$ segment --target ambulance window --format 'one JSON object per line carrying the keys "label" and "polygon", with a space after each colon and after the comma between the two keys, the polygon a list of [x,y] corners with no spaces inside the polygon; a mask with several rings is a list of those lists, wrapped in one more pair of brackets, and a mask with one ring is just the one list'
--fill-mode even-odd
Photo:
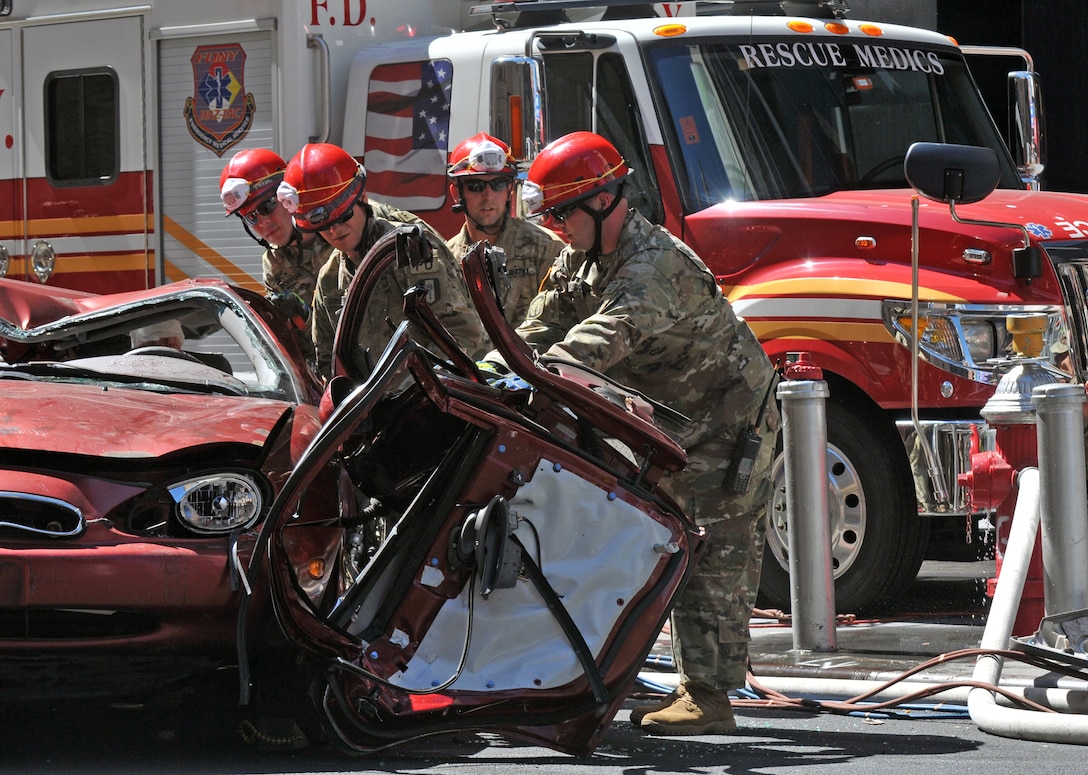
{"label": "ambulance window", "polygon": [[45,83],[46,159],[47,176],[51,184],[58,186],[79,186],[108,184],[117,178],[119,171],[119,88],[116,73],[110,68],[90,70],[57,71],[49,75]]}
{"label": "ambulance window", "polygon": [[593,81],[594,56],[588,52],[558,54],[545,57],[546,92],[549,96],[545,126],[548,140],[555,139],[571,132],[592,129]]}

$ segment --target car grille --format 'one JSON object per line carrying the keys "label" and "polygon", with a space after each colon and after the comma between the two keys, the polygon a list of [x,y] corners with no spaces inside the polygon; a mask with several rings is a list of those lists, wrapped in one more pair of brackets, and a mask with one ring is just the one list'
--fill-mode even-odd
{"label": "car grille", "polygon": [[0,491],[0,532],[16,531],[52,538],[68,538],[81,534],[85,526],[85,521],[80,509],[62,500],[24,493]]}

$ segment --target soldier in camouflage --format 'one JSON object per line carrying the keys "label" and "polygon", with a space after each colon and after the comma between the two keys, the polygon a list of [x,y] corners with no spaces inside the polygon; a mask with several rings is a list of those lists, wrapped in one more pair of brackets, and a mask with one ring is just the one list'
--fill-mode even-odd
{"label": "soldier in camouflage", "polygon": [[[297,229],[290,213],[280,205],[276,193],[287,165],[279,155],[269,149],[258,148],[237,151],[221,172],[220,195],[228,214],[238,215],[249,235],[265,249],[262,258],[262,280],[268,297],[292,322],[300,349],[308,361],[315,362],[312,326],[312,308],[319,270],[327,261],[333,249],[319,234],[306,232]],[[388,220],[409,223],[423,223],[416,215],[376,201],[371,203],[375,216]]]}
{"label": "soldier in camouflage", "polygon": [[476,243],[484,240],[505,252],[507,285],[503,289],[502,306],[505,318],[515,326],[524,319],[530,302],[538,292],[540,284],[564,244],[553,232],[510,214],[515,174],[514,161],[508,146],[501,140],[481,132],[462,142],[451,152],[448,172],[454,212],[464,212],[466,224],[447,243],[452,254],[460,260]]}
{"label": "soldier in camouflage", "polygon": [[[290,161],[278,190],[279,201],[293,214],[295,225],[303,232],[318,232],[334,249],[319,273],[314,297],[313,340],[319,373],[326,378],[332,375],[334,341],[344,296],[363,257],[382,236],[393,231],[398,225],[375,215],[365,196],[365,169],[343,149],[331,144],[308,144]],[[393,332],[386,320],[403,321],[403,297],[409,288],[424,284],[429,290],[428,301],[437,316],[469,356],[475,358],[486,349],[487,338],[479,319],[472,311],[462,275],[444,243],[432,230],[424,230],[434,250],[434,261],[421,267],[393,267],[381,277],[368,305],[366,330],[360,332],[360,349],[371,352],[371,360],[383,350]]]}
{"label": "soldier in camouflage", "polygon": [[[300,345],[307,358],[316,364],[313,305],[320,271],[330,258],[333,248],[318,233],[308,234],[294,227],[291,215],[282,207],[278,207],[274,217],[278,220],[281,216],[291,223],[293,236],[284,247],[268,247],[262,258],[264,284],[269,298],[286,310],[294,310],[296,324],[301,330]],[[393,227],[402,224],[418,224],[437,238],[437,234],[417,216],[403,209],[373,200],[367,200],[375,219],[392,222]],[[333,334],[321,334],[321,341],[331,344]]]}
{"label": "soldier in camouflage", "polygon": [[288,316],[294,327],[297,342],[304,356],[310,361],[314,359],[311,322],[312,302],[319,270],[333,249],[316,234],[304,233],[296,229],[290,214],[278,204],[276,190],[283,177],[286,163],[278,154],[266,148],[245,149],[235,154],[220,173],[220,196],[228,214],[238,215],[249,235],[266,249],[262,257],[262,277],[267,297]]}
{"label": "soldier in camouflage", "polygon": [[[673,608],[671,633],[681,686],[660,703],[633,710],[632,721],[648,732],[671,735],[730,733],[737,728],[726,692],[745,684],[750,619],[758,584],[765,535],[764,508],[770,492],[770,469],[779,430],[779,416],[770,389],[776,374],[763,349],[744,321],[736,317],[708,268],[686,245],[627,206],[622,187],[630,169],[608,140],[588,132],[576,132],[554,141],[542,151],[530,169],[524,195],[532,213],[550,215],[568,242],[516,332],[538,352],[574,360],[601,372],[688,416],[693,422],[680,440],[690,459],[687,469],[662,480],[691,518],[707,531],[707,549]],[[755,423],[763,440],[746,491],[739,495],[725,486],[738,434]]]}

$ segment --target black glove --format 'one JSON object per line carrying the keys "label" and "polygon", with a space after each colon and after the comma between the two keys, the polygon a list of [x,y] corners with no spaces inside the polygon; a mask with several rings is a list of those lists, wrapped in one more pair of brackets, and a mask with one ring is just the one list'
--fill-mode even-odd
{"label": "black glove", "polygon": [[307,321],[310,315],[310,306],[300,294],[294,291],[271,292],[268,297],[271,302],[294,323],[299,330],[305,330]]}

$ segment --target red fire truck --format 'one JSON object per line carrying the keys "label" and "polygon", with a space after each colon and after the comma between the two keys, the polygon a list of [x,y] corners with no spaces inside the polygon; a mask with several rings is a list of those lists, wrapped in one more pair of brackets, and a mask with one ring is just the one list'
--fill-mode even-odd
{"label": "red fire truck", "polygon": [[[852,19],[843,1],[655,4],[570,0],[470,4],[349,0],[108,3],[100,0],[0,0],[0,87],[0,261],[9,275],[89,290],[138,286],[208,274],[259,289],[259,252],[235,221],[224,220],[216,185],[225,160],[240,148],[268,146],[288,157],[309,140],[337,141],[365,163],[370,195],[417,212],[448,234],[456,227],[444,173],[449,148],[482,129],[509,141],[526,167],[543,142],[583,128],[609,136],[634,169],[631,204],[681,237],[701,255],[776,362],[806,350],[828,381],[828,469],[838,610],[858,611],[887,600],[914,576],[928,550],[954,554],[979,545],[989,515],[971,513],[956,475],[968,465],[972,439],[987,437],[978,412],[1000,378],[992,361],[1008,350],[1007,315],[1034,311],[1050,317],[1047,346],[1055,356],[1072,345],[1074,369],[1086,365],[1076,343],[1068,341],[1059,265],[1088,259],[1088,198],[1037,190],[1039,138],[1031,57],[1020,51],[989,51],[1022,57],[1010,79],[1020,139],[1008,150],[973,81],[964,55],[981,52],[933,31]],[[956,223],[942,206],[919,204],[919,276],[911,268],[912,193],[903,176],[904,152],[916,140],[989,146],[1001,157],[1000,189],[982,203],[959,208],[972,224]],[[778,491],[768,506],[768,544],[762,588],[765,604],[788,606],[788,528],[778,469]],[[920,364],[912,381],[912,287],[918,286]],[[1024,244],[1044,249],[1038,263],[1020,259]],[[976,222],[1015,222],[1021,233]]]}

